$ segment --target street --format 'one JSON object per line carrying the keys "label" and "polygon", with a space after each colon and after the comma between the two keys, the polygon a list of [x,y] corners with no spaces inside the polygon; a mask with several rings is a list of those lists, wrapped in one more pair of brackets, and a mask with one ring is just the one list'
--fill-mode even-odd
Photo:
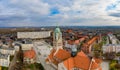
{"label": "street", "polygon": [[10,63],[9,69],[7,70],[15,70],[13,69],[15,65],[17,60],[17,56],[18,52],[15,52],[15,53],[14,57]]}

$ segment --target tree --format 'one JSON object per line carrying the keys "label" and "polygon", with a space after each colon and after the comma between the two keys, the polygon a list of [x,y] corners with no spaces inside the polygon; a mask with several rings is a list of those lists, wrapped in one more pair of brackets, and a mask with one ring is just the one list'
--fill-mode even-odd
{"label": "tree", "polygon": [[113,52],[109,53],[106,53],[105,55],[106,59],[113,60],[116,56],[117,55]]}

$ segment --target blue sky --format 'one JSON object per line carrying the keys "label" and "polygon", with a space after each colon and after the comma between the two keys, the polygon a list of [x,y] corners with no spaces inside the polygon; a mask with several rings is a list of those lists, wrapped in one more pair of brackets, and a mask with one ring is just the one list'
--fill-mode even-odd
{"label": "blue sky", "polygon": [[78,26],[107,26],[120,25],[120,0],[0,0],[0,27],[6,27],[11,26],[9,27],[17,26],[15,27],[30,26],[54,26],[58,25],[67,26],[73,26],[71,25]]}

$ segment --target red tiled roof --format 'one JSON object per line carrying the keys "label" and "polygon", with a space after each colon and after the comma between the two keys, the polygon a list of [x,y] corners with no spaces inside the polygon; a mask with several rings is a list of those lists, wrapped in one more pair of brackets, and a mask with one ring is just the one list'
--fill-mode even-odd
{"label": "red tiled roof", "polygon": [[[60,62],[70,57],[71,56],[70,53],[65,50],[61,49],[58,50],[58,51],[54,49],[53,49],[51,53],[50,54],[47,59],[50,59],[48,60],[52,62],[56,65]],[[58,60],[56,60],[57,57]],[[54,54],[55,54],[55,55],[54,56]]]}
{"label": "red tiled roof", "polygon": [[[87,70],[90,68],[91,69],[95,69],[99,68],[99,64],[94,60],[93,62],[84,52],[80,51],[75,57],[71,57],[70,53],[63,49],[59,49],[57,50],[53,49],[51,53],[48,57],[46,61],[50,61],[56,65],[59,65],[57,64],[63,61],[64,66],[68,69],[66,70],[71,70],[71,69],[76,67],[80,69]],[[91,63],[91,68],[90,66]]]}
{"label": "red tiled roof", "polygon": [[30,58],[32,58],[30,59],[35,58],[36,54],[34,50],[33,49],[25,52],[24,53],[24,57]]}
{"label": "red tiled roof", "polygon": [[68,70],[70,70],[75,67],[74,61],[73,57],[70,57],[70,58],[64,61],[64,64],[67,69]]}
{"label": "red tiled roof", "polygon": [[75,40],[75,44],[79,45],[78,44],[81,42],[79,40]]}
{"label": "red tiled roof", "polygon": [[72,56],[70,54],[68,51],[61,49],[60,48],[54,56],[55,57],[59,58],[58,59],[63,61],[64,60]]}
{"label": "red tiled roof", "polygon": [[94,42],[98,39],[97,35],[96,37],[94,37],[86,43],[89,45],[92,44]]}
{"label": "red tiled roof", "polygon": [[[75,67],[85,70],[88,70],[90,66],[91,60],[90,61],[89,57],[87,57],[82,51],[78,53],[77,56],[73,57],[72,57],[68,59],[63,62],[65,66],[68,70],[70,70]],[[92,62],[91,69],[95,69],[99,68],[99,66],[96,62]]]}
{"label": "red tiled roof", "polygon": [[84,36],[83,38],[80,38],[79,41],[84,41],[85,40]]}
{"label": "red tiled roof", "polygon": [[65,31],[69,33],[73,32],[71,29],[69,29],[67,30]]}
{"label": "red tiled roof", "polygon": [[95,63],[99,63],[98,64],[102,62],[102,59],[98,58],[94,58],[94,60],[97,62]]}

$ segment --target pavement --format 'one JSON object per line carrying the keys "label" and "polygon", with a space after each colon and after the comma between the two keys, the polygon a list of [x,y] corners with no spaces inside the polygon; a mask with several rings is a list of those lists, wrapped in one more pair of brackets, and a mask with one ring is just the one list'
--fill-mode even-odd
{"label": "pavement", "polygon": [[101,64],[102,70],[109,70],[109,62],[107,61],[103,61]]}
{"label": "pavement", "polygon": [[[37,56],[36,59],[37,63],[41,63],[45,70],[56,70],[52,65],[48,64],[47,65],[45,61],[46,57],[44,55],[38,54],[41,52],[36,48],[38,47],[33,46],[35,47],[33,47],[35,51]],[[42,44],[46,44],[46,46],[50,44],[45,43],[47,42],[41,41],[37,44],[33,44],[35,45],[39,45],[38,46]],[[43,47],[44,47],[44,46],[43,45]],[[49,48],[49,47],[48,46],[48,48]]]}
{"label": "pavement", "polygon": [[46,59],[45,57],[37,53],[36,52],[37,57],[36,58],[37,63],[41,63],[45,70],[56,70],[54,67],[49,64],[46,64],[45,58]]}

